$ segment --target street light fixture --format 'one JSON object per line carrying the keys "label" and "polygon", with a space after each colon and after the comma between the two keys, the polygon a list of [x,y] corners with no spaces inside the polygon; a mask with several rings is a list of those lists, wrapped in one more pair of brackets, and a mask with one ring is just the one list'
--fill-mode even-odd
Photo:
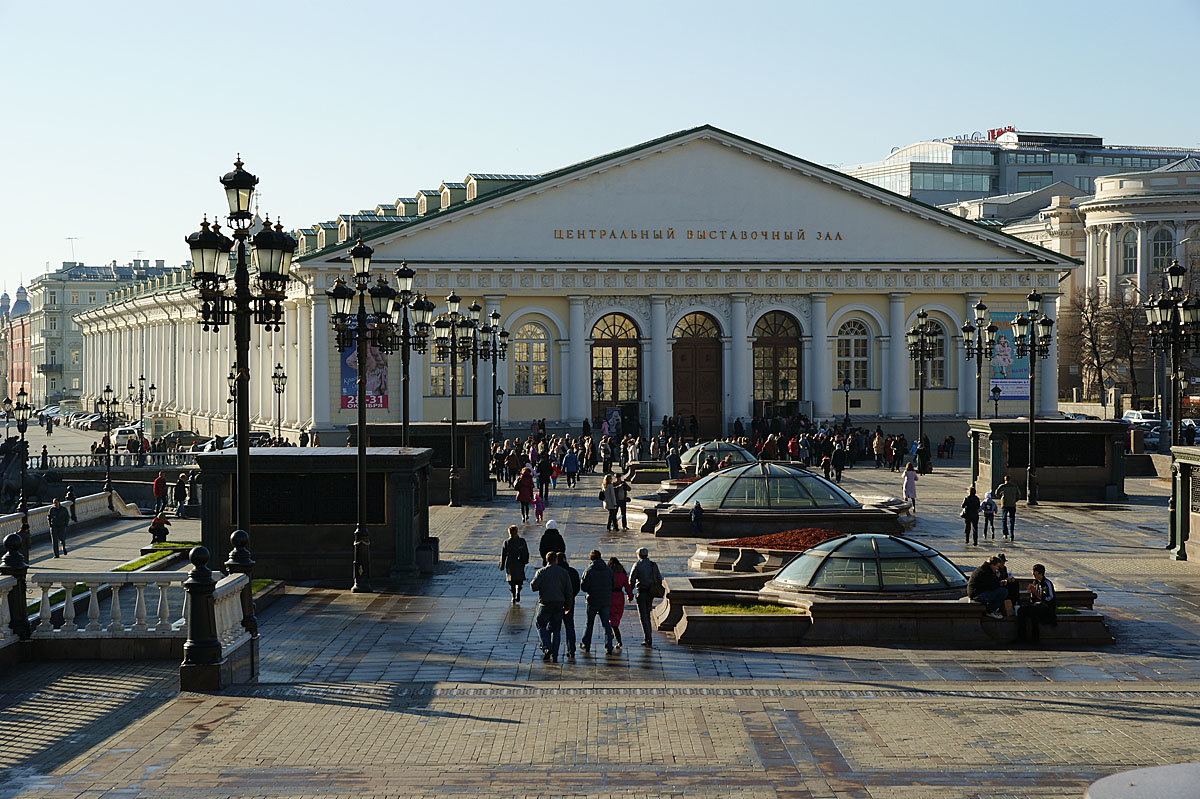
{"label": "street light fixture", "polygon": [[370,542],[366,519],[367,505],[366,451],[367,447],[367,350],[373,345],[385,353],[393,351],[396,345],[392,324],[392,309],[396,293],[381,275],[372,286],[370,269],[373,250],[360,239],[350,251],[353,286],[348,285],[344,277],[338,276],[332,289],[327,291],[331,307],[330,321],[336,332],[336,347],[339,354],[355,347],[356,367],[357,451],[356,465],[357,493],[356,527],[353,534],[353,576],[352,593],[371,593],[369,554]]}
{"label": "street light fixture", "polygon": [[[250,230],[254,217],[250,209],[258,178],[245,170],[239,155],[232,170],[219,179],[225,190],[233,239],[226,237],[214,221],[211,229],[205,217],[200,230],[186,237],[192,256],[192,280],[199,293],[202,330],[215,332],[232,321],[235,352],[235,437],[237,470],[236,517],[239,530],[250,533],[249,400],[249,344],[252,323],[278,333],[283,322],[283,303],[296,243],[277,221],[273,229],[268,218],[262,230],[251,239]],[[226,294],[230,267],[230,254],[236,248],[232,294]],[[257,295],[250,288],[250,259],[257,271]]]}
{"label": "street light fixture", "polygon": [[457,448],[457,405],[458,385],[457,366],[459,361],[471,356],[473,347],[474,325],[469,312],[465,314],[461,311],[461,298],[452,292],[446,299],[448,311],[438,317],[434,325],[435,343],[439,360],[445,360],[448,356],[450,363],[451,433],[450,442],[449,506],[457,506],[458,465]]}
{"label": "street light fixture", "polygon": [[110,510],[114,509],[112,495],[113,489],[111,473],[113,441],[111,435],[116,416],[115,408],[121,404],[110,384],[106,384],[101,394],[102,419],[105,423],[106,435],[105,458],[106,457],[104,490],[108,495],[108,502]]}
{"label": "street light fixture", "polygon": [[426,352],[432,314],[434,306],[426,297],[416,295],[413,290],[415,271],[408,266],[406,262],[402,262],[401,267],[394,272],[398,284],[391,302],[390,312],[394,346],[401,353],[402,437],[402,445],[406,447],[410,445],[410,402],[409,397],[410,359],[412,351],[421,354]]}
{"label": "street light fixture", "polygon": [[281,364],[277,363],[272,373],[271,380],[276,397],[276,438],[281,440],[281,425],[282,421],[281,402],[288,378]]}
{"label": "street light fixture", "polygon": [[998,418],[998,403],[1000,400],[1002,394],[1002,390],[1000,386],[997,385],[992,387],[990,392],[992,400],[994,403],[994,418]]}
{"label": "street light fixture", "polygon": [[147,388],[147,380],[143,374],[138,380],[136,389],[132,381],[128,387],[128,400],[131,405],[140,405],[139,416],[139,425],[143,439],[145,436],[145,428],[144,424],[145,406],[147,402],[154,403],[157,388],[152,382]]}
{"label": "street light fixture", "polygon": [[[975,361],[976,419],[982,419],[982,382],[983,360],[992,360],[999,327],[989,321],[988,307],[981,301],[974,306],[975,315],[974,320],[968,319],[961,328],[965,349],[965,359]],[[972,481],[977,480],[979,468],[978,458],[972,458]],[[977,437],[978,433],[972,433],[973,438]],[[998,387],[993,387],[994,393]]]}
{"label": "street light fixture", "polygon": [[[1035,432],[1036,412],[1036,393],[1037,359],[1044,359],[1048,357],[1052,339],[1053,320],[1041,311],[1042,295],[1035,290],[1027,296],[1027,313],[1017,315],[1013,322],[1017,358],[1029,356],[1029,394],[1028,451],[1026,490],[1026,501],[1028,505],[1038,505],[1037,496]],[[1043,391],[1049,390],[1044,386]]]}
{"label": "street light fixture", "polygon": [[17,395],[16,403],[6,397],[3,402],[3,411],[15,419],[20,436],[19,451],[21,459],[19,505],[22,521],[20,532],[24,559],[28,562],[31,542],[26,485],[28,458],[28,446],[25,437],[31,415],[32,407],[28,402],[28,393],[23,385]]}
{"label": "street light fixture", "polygon": [[[494,309],[487,318],[488,322],[474,332],[472,340],[472,361],[473,405],[477,403],[476,395],[477,385],[475,381],[476,366],[480,358],[491,362],[492,397],[496,397],[499,390],[503,396],[502,390],[497,387],[497,362],[506,359],[509,332],[500,326],[500,313]],[[497,439],[499,403],[493,402],[491,438],[494,443]],[[472,305],[473,310],[478,305]]]}
{"label": "street light fixture", "polygon": [[926,363],[935,357],[941,328],[935,323],[929,321],[927,312],[923,309],[918,312],[916,324],[907,332],[906,337],[910,357],[917,365],[919,400],[918,431],[918,443],[924,440],[924,399],[927,369]]}
{"label": "street light fixture", "polygon": [[1164,433],[1170,444],[1172,489],[1168,505],[1169,537],[1167,548],[1172,550],[1171,557],[1176,560],[1187,560],[1186,543],[1181,538],[1176,513],[1176,495],[1178,488],[1178,470],[1175,465],[1174,447],[1180,444],[1181,393],[1186,383],[1186,375],[1181,368],[1181,357],[1189,351],[1200,349],[1200,298],[1183,295],[1183,287],[1187,269],[1175,260],[1166,271],[1167,289],[1157,300],[1151,296],[1143,306],[1147,318],[1150,347],[1161,352],[1164,362],[1169,358],[1170,368],[1166,384],[1171,389],[1163,419]]}
{"label": "street light fixture", "polygon": [[845,394],[845,414],[843,427],[848,430],[851,422],[849,411],[850,403],[850,395],[853,385],[850,379],[848,377],[843,379],[841,387]]}

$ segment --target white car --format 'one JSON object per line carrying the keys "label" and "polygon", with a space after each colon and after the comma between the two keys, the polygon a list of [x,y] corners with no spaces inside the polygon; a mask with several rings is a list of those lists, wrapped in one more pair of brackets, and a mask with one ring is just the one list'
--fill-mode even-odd
{"label": "white car", "polygon": [[1130,424],[1141,424],[1145,423],[1154,424],[1161,424],[1161,419],[1155,416],[1154,411],[1134,410],[1130,410],[1123,413],[1122,420]]}
{"label": "white car", "polygon": [[115,429],[112,434],[112,441],[115,447],[120,448],[124,448],[127,444],[130,438],[136,438],[138,435],[138,430],[136,427],[128,426]]}

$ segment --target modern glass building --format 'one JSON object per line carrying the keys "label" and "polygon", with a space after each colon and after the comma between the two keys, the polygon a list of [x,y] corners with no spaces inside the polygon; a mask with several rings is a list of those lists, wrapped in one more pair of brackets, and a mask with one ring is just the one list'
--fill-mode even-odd
{"label": "modern glass building", "polygon": [[1095,178],[1133,170],[1155,169],[1196,153],[1200,150],[1133,145],[1105,145],[1101,137],[1090,135],[1034,132],[1007,130],[916,143],[895,149],[881,161],[842,167],[844,173],[931,205],[1037,190],[1058,182],[1065,182],[1091,195]]}

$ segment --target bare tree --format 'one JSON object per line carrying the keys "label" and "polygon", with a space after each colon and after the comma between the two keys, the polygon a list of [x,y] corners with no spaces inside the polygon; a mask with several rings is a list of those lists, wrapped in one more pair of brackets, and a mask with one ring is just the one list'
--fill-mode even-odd
{"label": "bare tree", "polygon": [[1110,339],[1114,361],[1125,366],[1127,371],[1132,402],[1136,403],[1140,397],[1138,378],[1139,369],[1146,368],[1149,361],[1149,351],[1144,310],[1137,301],[1123,294],[1108,301],[1103,307],[1103,325]]}
{"label": "bare tree", "polygon": [[1071,329],[1060,331],[1062,338],[1077,352],[1081,369],[1081,375],[1085,398],[1090,401],[1094,397],[1099,398],[1105,375],[1111,371],[1117,358],[1112,337],[1110,316],[1104,303],[1094,289],[1086,292],[1077,292],[1072,298],[1072,315],[1075,321]]}

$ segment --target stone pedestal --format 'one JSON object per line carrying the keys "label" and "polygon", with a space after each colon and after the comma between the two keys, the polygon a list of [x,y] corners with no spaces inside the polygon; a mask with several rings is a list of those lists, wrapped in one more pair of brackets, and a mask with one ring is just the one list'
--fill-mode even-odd
{"label": "stone pedestal", "polygon": [[[457,463],[459,503],[489,501],[495,497],[496,488],[489,472],[491,426],[489,422],[461,422],[457,423]],[[429,501],[434,504],[447,504],[449,500],[449,475],[451,436],[451,423],[420,422],[410,424],[410,445],[416,448],[428,448],[431,452],[431,472],[429,484]],[[367,446],[378,448],[399,448],[403,440],[403,425],[396,423],[367,423]],[[347,426],[350,446],[357,446],[357,424]]]}
{"label": "stone pedestal", "polygon": [[[1052,501],[1119,502],[1125,499],[1124,485],[1125,471],[1124,456],[1126,428],[1124,423],[1115,421],[1038,419],[1035,426],[1036,446],[1035,460],[1039,499]],[[1012,483],[1025,487],[1028,462],[1028,420],[1024,418],[969,420],[973,466],[978,472],[977,490],[980,496],[1000,485],[1006,473]]]}

